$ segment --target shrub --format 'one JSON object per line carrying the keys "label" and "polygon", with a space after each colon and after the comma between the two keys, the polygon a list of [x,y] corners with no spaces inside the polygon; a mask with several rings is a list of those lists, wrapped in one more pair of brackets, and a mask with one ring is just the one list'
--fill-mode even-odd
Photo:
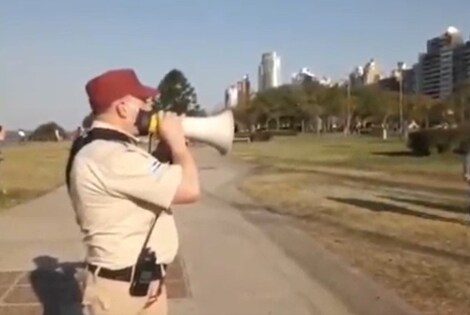
{"label": "shrub", "polygon": [[261,142],[268,141],[272,138],[272,136],[271,132],[265,131],[258,131],[250,134],[250,139],[252,142],[257,141]]}
{"label": "shrub", "polygon": [[269,133],[273,136],[295,136],[299,133],[297,132],[299,131],[291,129],[287,130],[288,129],[284,130],[269,130]]}
{"label": "shrub", "polygon": [[235,132],[235,137],[244,138],[246,137],[250,137],[251,135],[251,133],[249,132],[237,132],[236,134]]}
{"label": "shrub", "polygon": [[249,138],[251,142],[256,141],[260,141],[260,142],[264,141],[268,141],[272,138],[273,134],[269,131],[265,131],[257,130],[258,131],[250,132],[239,132],[235,134],[236,139],[237,138]]}
{"label": "shrub", "polygon": [[48,122],[50,123],[43,124],[38,127],[29,135],[28,139],[31,141],[57,141],[56,132],[57,129],[59,134],[62,139],[67,139],[68,135],[66,131],[60,126],[57,123],[53,122]]}
{"label": "shrub", "polygon": [[408,137],[408,142],[407,144],[408,148],[412,150],[415,155],[429,155],[434,151],[440,153],[450,152],[451,151],[459,153],[466,153],[468,150],[470,142],[470,126],[462,126],[458,128],[446,129],[427,129],[411,132]]}

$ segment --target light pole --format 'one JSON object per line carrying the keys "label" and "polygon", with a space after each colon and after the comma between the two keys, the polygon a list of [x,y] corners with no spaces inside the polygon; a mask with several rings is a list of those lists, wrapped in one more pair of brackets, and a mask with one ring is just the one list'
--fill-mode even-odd
{"label": "light pole", "polygon": [[345,135],[349,135],[351,126],[350,127],[351,121],[351,80],[349,76],[347,80],[345,80],[345,81],[347,89],[347,104],[346,102],[347,107],[347,111],[346,122],[343,133]]}
{"label": "light pole", "polygon": [[351,80],[352,79],[348,78],[347,85],[347,127],[347,134],[351,133],[350,132],[351,126]]}
{"label": "light pole", "polygon": [[400,130],[400,136],[403,136],[404,130],[403,106],[403,73],[404,63],[402,62],[398,62],[397,65],[398,69],[398,73],[399,93],[399,102]]}

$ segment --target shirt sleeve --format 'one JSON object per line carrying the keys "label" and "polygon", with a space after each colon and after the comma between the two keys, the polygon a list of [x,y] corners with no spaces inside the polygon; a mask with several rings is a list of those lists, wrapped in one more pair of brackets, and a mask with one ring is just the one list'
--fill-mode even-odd
{"label": "shirt sleeve", "polygon": [[134,198],[154,205],[166,209],[170,207],[182,178],[182,171],[181,166],[162,163],[152,156],[138,150],[131,149],[128,149],[107,159],[107,164],[100,168],[102,173],[102,183],[106,190],[111,194],[116,194],[130,199]]}

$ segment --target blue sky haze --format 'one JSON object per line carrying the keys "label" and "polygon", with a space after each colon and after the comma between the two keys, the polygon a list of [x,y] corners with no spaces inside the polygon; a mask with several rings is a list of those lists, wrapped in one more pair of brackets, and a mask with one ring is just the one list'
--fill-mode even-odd
{"label": "blue sky haze", "polygon": [[196,88],[201,105],[209,110],[221,105],[225,88],[247,73],[256,88],[258,66],[262,52],[276,50],[281,56],[283,82],[287,82],[291,74],[302,67],[309,67],[316,75],[325,75],[337,80],[344,77],[356,66],[374,57],[385,73],[389,73],[399,59],[410,65],[417,61],[418,52],[425,50],[426,40],[440,34],[450,25],[457,27],[468,40],[470,32],[470,1],[456,0],[439,1],[397,0],[393,1],[351,0],[244,0],[233,1],[213,0],[107,0],[60,1],[56,0],[17,0],[0,2],[1,24],[0,59],[2,63],[0,81],[0,123],[10,128],[32,128],[51,119],[68,128],[75,128],[89,109],[84,87],[87,80],[104,71],[114,68],[130,67],[135,69],[144,83],[156,86],[164,75],[173,68],[181,69]]}

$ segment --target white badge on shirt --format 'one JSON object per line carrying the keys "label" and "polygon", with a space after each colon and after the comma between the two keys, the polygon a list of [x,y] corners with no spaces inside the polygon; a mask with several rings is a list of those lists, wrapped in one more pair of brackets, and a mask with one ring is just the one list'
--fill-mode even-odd
{"label": "white badge on shirt", "polygon": [[156,172],[161,165],[161,164],[158,160],[154,160],[154,162],[153,160],[150,166],[150,172],[152,173],[156,173]]}

